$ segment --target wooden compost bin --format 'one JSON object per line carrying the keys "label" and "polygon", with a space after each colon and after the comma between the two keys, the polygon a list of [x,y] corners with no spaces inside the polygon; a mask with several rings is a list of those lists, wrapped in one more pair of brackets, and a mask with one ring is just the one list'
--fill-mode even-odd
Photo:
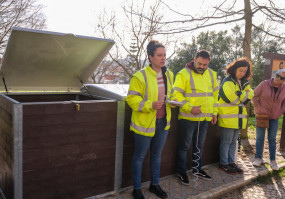
{"label": "wooden compost bin", "polygon": [[[98,197],[102,194],[115,192],[132,185],[131,178],[131,160],[133,152],[133,137],[129,130],[131,115],[131,109],[126,103],[124,97],[92,85],[84,84],[114,43],[114,41],[52,32],[14,28],[11,33],[1,66],[0,101],[0,187],[4,192],[6,198],[25,199],[77,199]],[[161,177],[176,174],[176,152],[178,140],[178,108],[174,108],[172,112],[171,128],[162,154]],[[218,151],[220,139],[218,127],[209,125],[202,160],[204,165],[218,162]],[[144,161],[142,181],[149,181],[149,153]],[[191,157],[189,156],[189,168],[191,167]]]}
{"label": "wooden compost bin", "polygon": [[85,89],[85,93],[81,91],[84,83],[99,64],[114,43],[112,40],[84,37],[51,32],[14,28],[11,33],[7,47],[5,52],[1,69],[1,83],[0,88],[2,92],[0,96],[0,138],[1,188],[7,198],[25,199],[70,198],[86,198],[114,190],[115,183],[116,157],[116,135],[118,122],[117,115],[120,102],[110,99],[113,97],[104,97],[104,89],[95,95]]}

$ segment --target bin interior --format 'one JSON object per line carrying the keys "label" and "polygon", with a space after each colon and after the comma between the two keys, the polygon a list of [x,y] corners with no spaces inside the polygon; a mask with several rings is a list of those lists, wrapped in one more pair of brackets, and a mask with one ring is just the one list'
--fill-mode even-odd
{"label": "bin interior", "polygon": [[46,95],[40,94],[23,94],[19,95],[9,95],[7,96],[21,103],[34,102],[50,102],[69,101],[79,101],[96,100],[100,100],[104,99],[104,98],[97,96],[91,96],[79,94],[50,94]]}

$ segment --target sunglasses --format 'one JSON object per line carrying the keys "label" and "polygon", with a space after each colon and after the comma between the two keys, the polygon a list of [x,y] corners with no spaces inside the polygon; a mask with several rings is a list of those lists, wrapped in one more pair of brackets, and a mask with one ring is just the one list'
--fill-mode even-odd
{"label": "sunglasses", "polygon": [[276,74],[276,77],[281,78],[279,79],[284,81],[285,79],[285,77],[283,77],[278,74]]}

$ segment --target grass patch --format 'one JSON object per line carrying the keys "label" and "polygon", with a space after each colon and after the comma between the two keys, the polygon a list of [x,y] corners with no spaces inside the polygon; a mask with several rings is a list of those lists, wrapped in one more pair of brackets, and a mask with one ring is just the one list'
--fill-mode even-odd
{"label": "grass patch", "polygon": [[[271,178],[276,178],[277,176],[277,178],[281,177],[285,177],[285,168],[281,168],[281,169],[278,170],[280,171],[271,171],[265,176],[261,176],[259,175],[254,181],[255,184],[265,184],[271,182]],[[265,167],[267,168],[270,166],[267,164],[265,164]]]}
{"label": "grass patch", "polygon": [[255,128],[255,117],[249,117],[248,124],[249,128],[252,128],[250,129]]}

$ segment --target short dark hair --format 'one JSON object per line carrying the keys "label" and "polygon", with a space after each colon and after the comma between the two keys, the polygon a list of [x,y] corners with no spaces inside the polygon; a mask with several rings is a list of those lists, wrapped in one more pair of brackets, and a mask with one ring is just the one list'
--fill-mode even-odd
{"label": "short dark hair", "polygon": [[236,70],[241,67],[248,67],[248,69],[244,77],[241,78],[243,79],[247,79],[251,77],[252,76],[251,67],[251,62],[248,58],[244,57],[243,57],[241,58],[240,58],[234,61],[230,64],[227,66],[225,71],[227,75],[231,76],[236,78],[235,73],[236,75]]}
{"label": "short dark hair", "polygon": [[160,47],[165,48],[165,46],[157,41],[158,40],[152,40],[148,43],[147,48],[147,52],[149,63],[151,63],[150,58],[149,60],[149,56],[152,56],[153,58],[154,54],[154,53],[158,47],[159,49]]}
{"label": "short dark hair", "polygon": [[203,50],[198,51],[196,54],[195,58],[198,59],[196,58],[201,57],[205,59],[209,59],[210,61],[210,53],[206,50],[203,49]]}

